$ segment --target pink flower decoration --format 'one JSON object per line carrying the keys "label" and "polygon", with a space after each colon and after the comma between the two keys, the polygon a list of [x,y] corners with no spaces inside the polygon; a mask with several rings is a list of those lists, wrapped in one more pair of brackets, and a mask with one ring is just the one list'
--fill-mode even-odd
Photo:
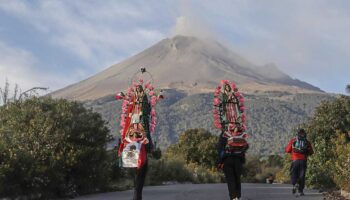
{"label": "pink flower decoration", "polygon": [[219,129],[223,128],[222,127],[222,125],[217,121],[215,121],[214,124],[215,127]]}
{"label": "pink flower decoration", "polygon": [[155,124],[151,124],[150,127],[150,131],[152,134],[155,130]]}
{"label": "pink flower decoration", "polygon": [[245,107],[243,106],[240,107],[241,112],[244,112],[245,111]]}
{"label": "pink flower decoration", "polygon": [[155,94],[155,92],[154,91],[150,91],[149,94],[150,96],[154,96]]}
{"label": "pink flower decoration", "polygon": [[152,109],[151,112],[151,116],[156,116],[156,112],[155,109]]}
{"label": "pink flower decoration", "polygon": [[149,82],[144,85],[145,88],[149,88],[151,85],[151,83]]}
{"label": "pink flower decoration", "polygon": [[234,89],[236,88],[236,84],[232,82],[231,84],[231,88]]}
{"label": "pink flower decoration", "polygon": [[142,85],[144,83],[143,79],[139,79],[139,83]]}
{"label": "pink flower decoration", "polygon": [[218,98],[214,98],[213,103],[216,107],[217,106],[220,104],[220,100]]}

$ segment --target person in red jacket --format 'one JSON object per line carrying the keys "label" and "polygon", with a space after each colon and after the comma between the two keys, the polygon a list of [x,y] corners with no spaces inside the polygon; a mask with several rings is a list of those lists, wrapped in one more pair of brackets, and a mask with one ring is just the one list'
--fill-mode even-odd
{"label": "person in red jacket", "polygon": [[285,149],[286,154],[287,153],[291,153],[292,164],[291,167],[291,179],[293,186],[292,192],[294,194],[298,191],[302,197],[304,195],[303,191],[305,184],[305,177],[307,166],[307,157],[313,154],[313,149],[311,144],[306,138],[306,133],[304,129],[299,129],[296,137],[292,138]]}

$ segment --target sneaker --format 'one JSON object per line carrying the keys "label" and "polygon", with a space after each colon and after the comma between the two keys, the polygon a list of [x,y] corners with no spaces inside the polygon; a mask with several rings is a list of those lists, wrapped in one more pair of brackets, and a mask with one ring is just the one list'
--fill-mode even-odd
{"label": "sneaker", "polygon": [[299,191],[300,195],[300,196],[304,196],[306,195],[302,192],[304,191]]}

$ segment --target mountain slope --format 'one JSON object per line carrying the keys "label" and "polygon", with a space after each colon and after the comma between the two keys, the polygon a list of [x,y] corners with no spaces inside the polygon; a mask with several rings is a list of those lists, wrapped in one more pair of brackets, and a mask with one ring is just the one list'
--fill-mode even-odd
{"label": "mountain slope", "polygon": [[319,89],[309,84],[292,78],[282,72],[275,65],[268,65],[260,67],[256,66],[233,52],[218,42],[211,40],[205,40],[194,37],[182,36],[176,36],[172,38],[165,39],[140,53],[93,76],[85,80],[57,91],[52,94],[53,97],[81,100],[91,100],[115,93],[116,91],[125,90],[130,83],[131,79],[138,70],[142,67],[146,67],[148,71],[152,74],[157,88],[173,88],[180,89],[196,93],[211,91],[221,79],[226,79],[233,80],[240,85],[241,89],[246,92],[259,91],[284,91],[307,92],[323,92]]}
{"label": "mountain slope", "polygon": [[[293,94],[285,92],[275,92],[255,95],[245,95],[246,99],[247,115],[247,132],[250,136],[249,138],[250,148],[249,153],[257,155],[262,154],[266,155],[279,153],[283,153],[284,148],[293,134],[293,128],[297,127],[300,123],[306,122],[308,118],[312,115],[314,109],[320,102],[334,99],[336,97],[326,94]],[[212,106],[213,94],[192,94],[188,95],[176,90],[165,90],[164,94],[166,98],[157,105],[157,118],[158,120],[155,135],[152,136],[157,145],[163,149],[176,142],[178,139],[179,134],[190,128],[203,128],[208,130],[215,135],[220,134],[220,131],[213,126]],[[121,102],[115,100],[112,95],[93,101],[88,101],[85,105],[102,114],[103,118],[108,121],[112,134],[119,138]],[[114,142],[119,141],[115,138]]]}

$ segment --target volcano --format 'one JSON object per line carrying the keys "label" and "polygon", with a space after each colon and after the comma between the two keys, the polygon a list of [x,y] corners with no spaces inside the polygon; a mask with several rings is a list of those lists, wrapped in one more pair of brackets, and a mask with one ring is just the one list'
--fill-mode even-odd
{"label": "volcano", "polygon": [[252,63],[243,58],[222,44],[212,39],[204,39],[195,37],[179,35],[171,38],[164,39],[147,49],[87,79],[64,88],[52,93],[52,97],[79,100],[93,100],[125,90],[130,84],[130,80],[134,77],[135,73],[139,71],[141,67],[145,67],[152,75],[155,81],[154,84],[156,88],[170,89],[171,88],[186,91],[190,93],[203,93],[212,92],[220,80],[225,79],[235,81],[242,91],[246,93],[262,91],[287,91],[293,93],[318,93],[322,92],[320,89],[305,82],[292,78],[278,69],[274,64],[270,64],[263,66],[259,66]]}

